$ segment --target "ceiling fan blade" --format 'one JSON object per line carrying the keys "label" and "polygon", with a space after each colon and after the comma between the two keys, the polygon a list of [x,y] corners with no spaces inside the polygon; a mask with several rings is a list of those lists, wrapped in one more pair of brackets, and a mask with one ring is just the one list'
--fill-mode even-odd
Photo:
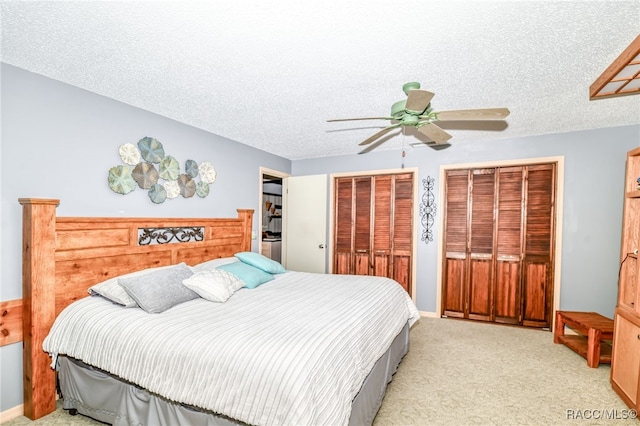
{"label": "ceiling fan blade", "polygon": [[432,140],[437,144],[442,144],[447,142],[453,136],[448,133],[433,123],[427,123],[427,124],[420,126],[417,130]]}
{"label": "ceiling fan blade", "polygon": [[434,93],[424,90],[416,89],[408,90],[408,94],[405,109],[411,111],[421,113],[425,111],[431,100],[435,95]]}
{"label": "ceiling fan blade", "polygon": [[364,154],[369,152],[373,150],[385,142],[386,142],[386,139],[380,139],[375,142],[369,145],[358,153],[359,154]]}
{"label": "ceiling fan blade", "polygon": [[360,146],[367,145],[373,142],[377,139],[381,137],[393,129],[398,127],[403,124],[402,123],[398,123],[384,128],[368,138],[359,143]]}
{"label": "ceiling fan blade", "polygon": [[392,120],[397,118],[391,117],[363,117],[361,118],[355,118],[335,119],[330,119],[325,121],[330,122],[336,122],[347,121],[368,120],[379,120],[377,119]]}
{"label": "ceiling fan blade", "polygon": [[437,121],[449,121],[472,120],[498,120],[506,118],[511,112],[506,108],[490,108],[488,109],[480,109],[458,110],[444,111],[436,112]]}

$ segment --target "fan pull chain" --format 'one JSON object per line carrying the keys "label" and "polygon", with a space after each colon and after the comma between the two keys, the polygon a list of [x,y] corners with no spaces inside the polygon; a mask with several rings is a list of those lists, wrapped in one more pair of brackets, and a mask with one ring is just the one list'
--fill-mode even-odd
{"label": "fan pull chain", "polygon": [[402,132],[402,152],[401,169],[404,169],[405,167],[404,159],[405,159],[406,154],[405,150],[406,146],[406,130],[404,126],[403,125]]}

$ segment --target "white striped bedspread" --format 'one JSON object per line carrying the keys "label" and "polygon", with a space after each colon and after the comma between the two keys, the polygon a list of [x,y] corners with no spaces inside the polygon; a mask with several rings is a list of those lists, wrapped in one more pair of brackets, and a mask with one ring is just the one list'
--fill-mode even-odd
{"label": "white striped bedspread", "polygon": [[87,297],[73,303],[59,315],[43,344],[44,350],[52,355],[54,362],[58,354],[65,354],[107,371],[173,401],[207,409],[252,425],[343,425],[348,423],[352,402],[369,372],[407,322],[413,324],[419,317],[418,310],[404,289],[396,282],[387,278],[375,277],[287,272],[255,289],[241,289],[223,304],[200,299],[188,301],[159,314],[147,314],[141,309],[120,307],[98,296]]}

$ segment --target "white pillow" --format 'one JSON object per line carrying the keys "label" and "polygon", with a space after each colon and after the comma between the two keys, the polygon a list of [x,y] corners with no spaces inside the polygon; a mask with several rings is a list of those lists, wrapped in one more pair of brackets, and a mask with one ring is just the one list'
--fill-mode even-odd
{"label": "white pillow", "polygon": [[188,278],[183,280],[182,283],[201,297],[210,301],[217,302],[224,302],[230,298],[235,292],[244,286],[244,282],[231,273],[224,270],[216,269],[199,271]]}
{"label": "white pillow", "polygon": [[225,257],[223,258],[218,258],[203,262],[193,266],[192,268],[195,273],[200,272],[206,270],[212,270],[220,266],[227,264],[233,263],[239,261],[239,259],[235,257]]}

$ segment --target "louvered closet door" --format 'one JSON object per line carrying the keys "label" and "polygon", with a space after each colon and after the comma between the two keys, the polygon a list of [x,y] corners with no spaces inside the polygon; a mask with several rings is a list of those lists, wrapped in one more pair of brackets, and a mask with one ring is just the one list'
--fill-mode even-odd
{"label": "louvered closet door", "polygon": [[521,296],[520,287],[524,206],[523,190],[524,182],[524,167],[518,167],[498,168],[496,233],[496,269],[495,292],[495,322],[518,324],[520,320],[520,304]]}
{"label": "louvered closet door", "polygon": [[494,223],[495,170],[491,169],[472,170],[471,177],[470,211],[471,210],[470,224],[469,265],[470,272],[469,281],[469,300],[468,315],[469,319],[491,320],[493,297],[492,279]]}
{"label": "louvered closet door", "polygon": [[522,320],[523,325],[538,327],[550,327],[552,322],[553,300],[553,285],[555,225],[555,189],[556,164],[551,164],[528,166],[526,177],[525,236],[523,259],[524,276],[523,281]]}
{"label": "louvered closet door", "polygon": [[395,278],[409,293],[411,284],[413,237],[413,174],[391,174],[337,178],[334,183],[335,191],[335,239],[334,272],[345,274],[372,275]]}
{"label": "louvered closet door", "polygon": [[494,201],[495,187],[495,169],[483,169],[470,171],[466,170],[448,172],[446,185],[445,262],[444,268],[443,315],[483,320],[491,320],[493,293],[492,286]]}
{"label": "louvered closet door", "polygon": [[372,196],[373,180],[369,177],[339,178],[334,181],[335,193],[334,210],[335,214],[334,225],[334,273],[345,274],[371,275],[370,260],[371,248]]}
{"label": "louvered closet door", "polygon": [[353,266],[353,237],[352,233],[353,217],[353,205],[352,200],[354,196],[353,191],[354,186],[352,179],[336,179],[334,183],[335,200],[334,201],[334,211],[335,215],[334,224],[334,263],[333,272],[339,274],[350,274]]}
{"label": "louvered closet door", "polygon": [[391,243],[393,236],[391,232],[393,195],[392,192],[392,176],[387,175],[373,177],[374,186],[373,211],[372,243],[373,275],[386,277],[391,275],[391,269],[390,260],[392,256],[392,245]]}
{"label": "louvered closet door", "polygon": [[355,262],[352,274],[359,275],[371,275],[370,266],[371,240],[371,220],[372,180],[369,176],[364,178],[354,178],[355,191],[354,208],[354,256]]}
{"label": "louvered closet door", "polygon": [[442,315],[538,327],[549,327],[552,318],[555,173],[555,164],[543,164],[508,167],[465,170],[451,170],[446,173],[445,194],[444,264],[443,268]]}
{"label": "louvered closet door", "polygon": [[414,190],[412,173],[411,174],[397,175],[394,178],[393,208],[392,247],[393,251],[392,260],[392,274],[388,275],[400,283],[410,295],[411,293],[413,250],[413,196]]}
{"label": "louvered closet door", "polygon": [[469,170],[451,170],[446,173],[445,194],[445,227],[443,231],[445,235],[444,248],[445,252],[443,270],[442,312],[444,316],[459,317],[465,317],[467,294],[467,256],[469,193]]}

